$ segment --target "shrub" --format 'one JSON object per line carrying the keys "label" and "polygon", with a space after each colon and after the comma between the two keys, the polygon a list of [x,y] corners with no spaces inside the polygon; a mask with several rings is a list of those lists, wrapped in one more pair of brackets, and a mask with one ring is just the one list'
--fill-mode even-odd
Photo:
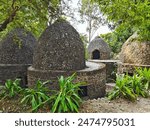
{"label": "shrub", "polygon": [[150,89],[150,69],[146,68],[142,69],[143,68],[136,68],[136,72],[142,79],[141,83],[142,82],[143,83],[146,90]]}
{"label": "shrub", "polygon": [[142,77],[137,75],[138,74],[134,74],[131,78],[131,76],[129,76],[129,80],[130,84],[129,85],[132,90],[133,88],[134,93],[138,95],[136,96],[148,97],[148,92],[145,88],[145,86],[142,81]]}
{"label": "shrub", "polygon": [[136,73],[132,76],[127,75],[129,74],[125,75],[117,75],[116,84],[116,85],[113,90],[112,92],[108,93],[108,97],[110,100],[115,99],[119,97],[129,98],[127,99],[132,100],[133,100],[133,101],[137,99],[138,96],[146,97],[145,98],[149,96],[150,82],[150,69],[145,69],[147,68],[142,69],[140,68],[136,68]]}
{"label": "shrub", "polygon": [[123,97],[133,101],[137,99],[137,97],[133,90],[129,85],[130,84],[129,80],[129,76],[127,75],[116,75],[116,84],[113,90],[113,92],[112,90],[109,94],[108,92],[108,99],[112,100],[113,99],[120,98],[118,97]]}
{"label": "shrub", "polygon": [[2,90],[1,96],[4,98],[8,97],[11,98],[17,96],[22,90],[22,88],[20,86],[20,81],[22,80],[18,79],[14,80],[14,81],[10,79],[6,80],[3,91]]}
{"label": "shrub", "polygon": [[83,85],[83,83],[73,83],[74,77],[75,79],[75,74],[73,74],[73,75],[66,78],[65,78],[62,76],[58,79],[59,85],[60,90],[57,93],[50,97],[51,98],[50,100],[52,104],[52,110],[50,111],[55,112],[78,112],[79,105],[81,102],[82,101],[78,94],[78,91],[81,89],[78,87]]}
{"label": "shrub", "polygon": [[30,104],[31,104],[32,108],[32,111],[35,111],[41,107],[41,103],[42,104],[49,99],[49,96],[47,94],[48,90],[45,85],[48,83],[49,83],[49,81],[43,82],[42,84],[42,82],[38,80],[36,84],[33,88],[29,88],[25,89],[24,94],[24,96],[22,100],[21,99],[21,103]]}

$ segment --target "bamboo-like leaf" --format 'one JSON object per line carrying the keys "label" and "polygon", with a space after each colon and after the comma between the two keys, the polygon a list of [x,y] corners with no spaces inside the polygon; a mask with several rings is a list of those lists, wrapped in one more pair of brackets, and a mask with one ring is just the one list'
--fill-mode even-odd
{"label": "bamboo-like leaf", "polygon": [[71,104],[73,104],[69,97],[66,97],[66,98],[71,109],[71,111],[74,111],[73,105]]}
{"label": "bamboo-like leaf", "polygon": [[61,99],[61,92],[56,99],[56,100],[52,108],[52,112],[56,112],[58,105]]}
{"label": "bamboo-like leaf", "polygon": [[21,103],[25,103],[23,102],[28,103],[28,101],[30,97],[30,95],[26,95],[21,101]]}

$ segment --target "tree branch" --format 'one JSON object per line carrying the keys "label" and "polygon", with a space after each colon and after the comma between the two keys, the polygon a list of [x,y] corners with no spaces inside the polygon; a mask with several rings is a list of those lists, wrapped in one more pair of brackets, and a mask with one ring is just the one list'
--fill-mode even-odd
{"label": "tree branch", "polygon": [[6,18],[4,22],[1,24],[0,25],[0,31],[1,31],[5,30],[8,24],[13,21],[13,20],[16,15],[16,13],[19,9],[19,7],[18,6],[14,6],[16,0],[13,0],[11,7],[12,7],[12,13],[7,17],[9,18]]}

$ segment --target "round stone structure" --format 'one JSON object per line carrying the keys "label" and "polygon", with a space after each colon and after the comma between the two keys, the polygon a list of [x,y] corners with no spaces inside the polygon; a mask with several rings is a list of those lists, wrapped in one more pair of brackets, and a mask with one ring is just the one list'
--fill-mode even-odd
{"label": "round stone structure", "polygon": [[118,66],[118,62],[119,64],[120,60],[115,60],[111,59],[113,60],[87,60],[94,63],[95,63],[101,64],[102,63],[106,65],[106,83],[111,83],[115,82],[116,78],[116,74]]}
{"label": "round stone structure", "polygon": [[84,47],[82,43],[79,35],[75,29],[71,26],[65,22],[62,22],[60,25],[60,22],[56,22],[56,23],[46,29],[41,36],[38,42],[37,48],[35,51],[33,66],[35,69],[50,70],[80,70],[84,68],[85,68],[84,51]]}
{"label": "round stone structure", "polygon": [[77,31],[67,22],[65,21],[56,21],[56,22],[47,28],[43,33],[39,39],[38,43],[35,50],[33,61],[33,65],[28,68],[28,86],[31,87],[35,84],[37,80],[45,81],[49,80],[53,82],[47,86],[50,88],[48,89],[53,90],[57,90],[59,89],[58,82],[58,77],[63,76],[69,76],[76,72],[77,78],[73,81],[75,82],[85,82],[86,84],[85,86],[81,86],[81,87],[84,91],[84,96],[87,96],[92,99],[92,98],[96,98],[101,97],[105,95],[106,70],[104,64],[98,64],[89,62],[85,62],[84,46]]}
{"label": "round stone structure", "polygon": [[111,49],[110,49],[108,44],[101,38],[98,36],[93,40],[91,41],[87,49],[88,53],[89,59],[96,59],[103,60],[110,59],[111,55]]}
{"label": "round stone structure", "polygon": [[136,67],[140,67],[145,68],[143,67],[150,68],[150,41],[139,42],[141,41],[137,40],[138,38],[138,37],[137,33],[135,33],[130,37],[129,38],[124,44],[123,43],[122,49],[120,53],[120,58],[121,62],[119,62],[118,68],[118,72],[120,73],[127,72],[132,74],[134,72],[135,68]]}
{"label": "round stone structure", "polygon": [[31,33],[27,31],[22,28],[16,28],[8,33],[4,39],[0,42],[0,83],[4,84],[3,83],[8,79],[12,79],[13,80],[17,78],[21,78],[21,84],[22,86],[26,86],[27,82],[27,67],[28,67],[32,64],[33,60],[33,54],[36,43],[36,39],[35,38]]}

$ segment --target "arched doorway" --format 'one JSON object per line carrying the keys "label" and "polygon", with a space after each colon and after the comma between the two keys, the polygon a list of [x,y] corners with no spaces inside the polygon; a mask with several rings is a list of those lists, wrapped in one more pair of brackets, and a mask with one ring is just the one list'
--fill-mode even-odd
{"label": "arched doorway", "polygon": [[92,53],[92,59],[100,59],[100,54],[99,50],[94,50]]}

